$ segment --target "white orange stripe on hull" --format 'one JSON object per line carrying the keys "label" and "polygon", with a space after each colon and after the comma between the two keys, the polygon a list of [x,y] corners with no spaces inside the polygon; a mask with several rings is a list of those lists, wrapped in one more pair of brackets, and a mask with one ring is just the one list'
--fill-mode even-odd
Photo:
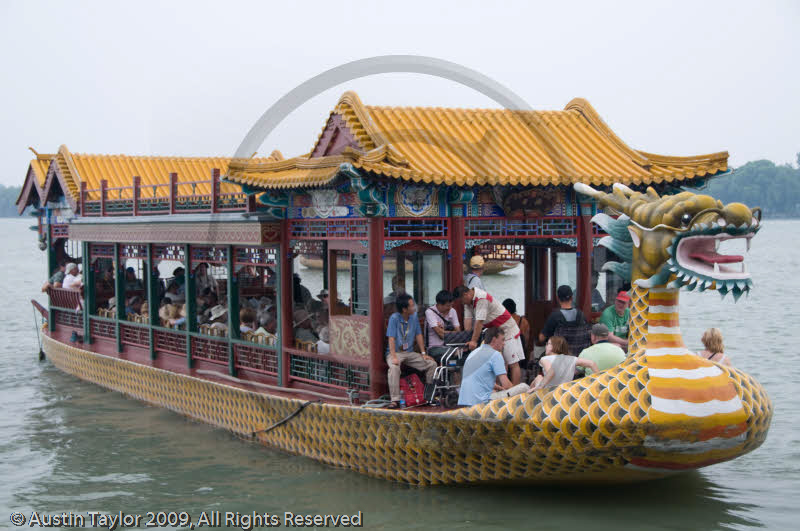
{"label": "white orange stripe on hull", "polygon": [[718,400],[711,400],[701,403],[688,402],[683,400],[658,398],[660,397],[651,396],[651,408],[663,413],[679,415],[686,415],[692,417],[708,417],[716,414],[733,413],[742,410],[742,404],[741,400],[738,396],[729,400],[722,401]]}

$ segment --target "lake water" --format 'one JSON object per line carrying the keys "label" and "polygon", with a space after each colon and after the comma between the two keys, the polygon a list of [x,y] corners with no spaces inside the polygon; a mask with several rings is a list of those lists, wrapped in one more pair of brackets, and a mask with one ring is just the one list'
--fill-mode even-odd
{"label": "lake water", "polygon": [[[713,293],[684,293],[681,300],[682,330],[690,348],[698,348],[701,331],[710,326],[721,327],[732,362],[760,380],[774,402],[774,416],[767,442],[754,452],[736,460],[664,480],[630,486],[586,487],[510,487],[480,486],[417,488],[377,480],[244,442],[227,433],[142,404],[63,374],[47,362],[37,362],[38,346],[29,299],[36,297],[45,277],[45,254],[37,249],[30,219],[0,220],[3,248],[0,258],[6,295],[0,309],[0,508],[0,526],[10,526],[8,516],[12,511],[48,513],[99,511],[104,513],[162,511],[186,511],[196,520],[202,511],[321,514],[361,512],[367,529],[655,529],[793,529],[798,525],[800,494],[800,433],[797,429],[800,388],[798,277],[800,250],[793,237],[800,231],[800,221],[769,221],[754,240],[749,263],[756,289],[736,304]],[[519,281],[517,272],[486,278],[487,285],[512,293]]]}

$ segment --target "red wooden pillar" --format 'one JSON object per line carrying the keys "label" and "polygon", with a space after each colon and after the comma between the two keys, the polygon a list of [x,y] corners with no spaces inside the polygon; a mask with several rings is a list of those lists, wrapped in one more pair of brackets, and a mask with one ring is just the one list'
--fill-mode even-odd
{"label": "red wooden pillar", "polygon": [[591,216],[581,216],[577,218],[577,258],[578,296],[577,305],[587,317],[591,310],[591,281],[593,238],[591,222]]}
{"label": "red wooden pillar", "polygon": [[132,195],[133,199],[132,212],[134,216],[138,216],[138,212],[140,193],[140,176],[134,176],[132,183]]}
{"label": "red wooden pillar", "polygon": [[[387,384],[387,367],[384,357],[384,339],[385,335],[384,324],[383,297],[383,264],[384,242],[384,217],[376,217],[369,219],[368,242],[369,240],[368,261],[370,285],[369,311],[370,347],[370,396],[374,399],[378,398],[385,393]],[[398,259],[398,264],[402,263]]]}
{"label": "red wooden pillar", "polygon": [[448,286],[451,291],[463,284],[464,275],[463,268],[466,250],[465,239],[465,219],[462,217],[449,217],[448,237],[449,235],[448,250]]}
{"label": "red wooden pillar", "polygon": [[219,211],[218,207],[218,203],[220,188],[220,170],[214,167],[211,171],[211,213],[216,213]]}
{"label": "red wooden pillar", "polygon": [[256,211],[256,195],[252,193],[246,195],[246,212],[251,213]]}
{"label": "red wooden pillar", "polygon": [[170,214],[175,214],[176,212],[177,181],[177,173],[169,173],[169,202]]}
{"label": "red wooden pillar", "polygon": [[280,220],[280,256],[281,264],[280,269],[281,299],[278,309],[281,314],[281,325],[280,338],[282,346],[280,353],[281,357],[279,365],[279,385],[289,386],[289,355],[285,348],[293,348],[293,318],[292,289],[293,285],[292,278],[292,251],[290,244],[289,220]]}
{"label": "red wooden pillar", "polygon": [[549,252],[549,248],[539,248],[536,254],[536,258],[538,261],[538,280],[539,286],[538,290],[540,295],[538,300],[552,300],[551,291],[551,277],[550,260],[548,260]]}
{"label": "red wooden pillar", "polygon": [[107,184],[107,180],[104,179],[100,181],[100,201],[101,199],[100,208],[100,215],[105,217],[106,213],[106,206]]}
{"label": "red wooden pillar", "polygon": [[537,258],[536,249],[531,246],[525,246],[524,251],[524,280],[523,284],[524,288],[525,300],[524,314],[530,323],[533,310],[533,302],[537,299],[536,295],[538,290],[537,281],[534,274],[536,269],[534,262]]}

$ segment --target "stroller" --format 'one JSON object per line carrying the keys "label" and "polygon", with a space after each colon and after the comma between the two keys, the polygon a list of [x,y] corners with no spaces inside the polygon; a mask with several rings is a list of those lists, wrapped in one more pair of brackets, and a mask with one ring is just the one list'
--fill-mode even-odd
{"label": "stroller", "polygon": [[438,365],[434,372],[434,382],[430,392],[425,395],[429,403],[437,400],[446,408],[455,408],[458,404],[459,390],[460,384],[455,383],[456,375],[460,373],[466,360],[465,350],[472,336],[472,330],[467,331],[447,332],[444,338],[443,352],[438,360]]}

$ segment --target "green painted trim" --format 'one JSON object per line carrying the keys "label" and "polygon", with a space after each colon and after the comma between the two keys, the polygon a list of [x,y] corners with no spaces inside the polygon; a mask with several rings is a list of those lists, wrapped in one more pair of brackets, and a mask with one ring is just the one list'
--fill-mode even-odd
{"label": "green painted trim", "polygon": [[149,353],[151,361],[157,359],[157,353],[154,346],[154,340],[153,325],[160,324],[158,316],[158,273],[154,265],[152,253],[153,244],[147,244],[146,274],[146,285],[149,320],[148,334],[149,340]]}
{"label": "green painted trim", "polygon": [[89,254],[89,242],[82,242],[82,261],[83,271],[84,293],[83,315],[84,323],[84,344],[91,344],[90,323],[89,317],[92,311],[95,307],[95,289],[94,272],[92,269]]}
{"label": "green painted trim", "polygon": [[[197,325],[196,318],[194,284],[194,277],[191,273],[191,246],[188,244],[184,244],[184,277],[185,275],[184,287],[186,322],[185,326],[187,367],[192,370],[193,364],[192,355],[191,332],[196,330]],[[193,322],[194,328],[192,326]]]}
{"label": "green painted trim", "polygon": [[[50,222],[50,212],[49,208],[45,207],[46,211],[45,214],[46,224],[45,228],[46,232],[47,256],[47,268],[46,277],[48,281],[56,265],[55,253],[53,247],[53,242],[51,237]],[[48,330],[52,332],[56,331],[55,314],[54,308],[48,306]]]}
{"label": "green painted trim", "polygon": [[120,244],[115,242],[114,247],[115,281],[116,319],[115,327],[117,352],[123,352],[123,347],[121,337],[120,322],[125,320],[125,309],[126,305],[125,288],[125,266],[120,257]]}

